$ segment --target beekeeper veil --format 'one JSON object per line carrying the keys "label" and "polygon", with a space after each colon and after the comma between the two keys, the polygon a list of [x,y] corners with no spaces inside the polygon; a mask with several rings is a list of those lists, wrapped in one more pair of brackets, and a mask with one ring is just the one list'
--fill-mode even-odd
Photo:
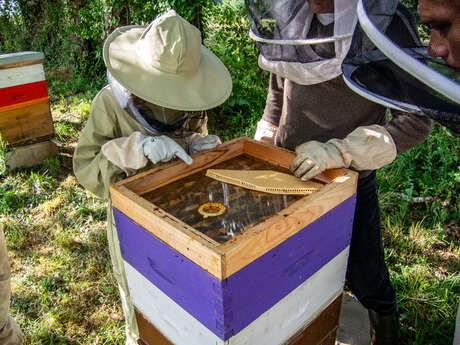
{"label": "beekeeper veil", "polygon": [[350,47],[354,30],[357,22],[356,6],[358,0],[334,0],[334,8],[333,13],[315,13],[308,0],[246,0],[245,4],[250,22],[250,37],[254,39],[260,51],[259,62],[260,67],[299,84],[306,85],[320,83],[335,78],[341,74],[341,65]]}
{"label": "beekeeper veil", "polygon": [[[153,135],[167,134],[173,137],[185,137],[199,130],[203,122],[206,118],[206,111],[184,111],[167,108],[145,101],[134,95],[124,87],[107,71],[107,78],[111,87],[112,94],[117,102],[124,110],[144,127],[146,131]],[[194,126],[188,125],[193,122]]]}
{"label": "beekeeper veil", "polygon": [[[411,13],[403,6],[388,7],[389,0],[358,0],[357,12],[359,21],[350,51],[343,64],[343,78],[350,88],[365,98],[393,109],[430,117],[456,133],[460,133],[460,84],[455,80],[459,78],[458,70],[447,65],[443,60],[430,57],[427,52],[427,47],[422,44],[418,37],[415,21]],[[384,18],[391,18],[395,27],[399,27],[396,31],[387,30],[388,25],[381,25]],[[379,6],[386,6],[387,12],[379,10]]]}

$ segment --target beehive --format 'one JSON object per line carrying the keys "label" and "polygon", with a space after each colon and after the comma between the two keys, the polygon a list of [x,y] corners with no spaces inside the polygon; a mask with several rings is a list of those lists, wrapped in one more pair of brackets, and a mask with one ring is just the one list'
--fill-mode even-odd
{"label": "beehive", "polygon": [[40,52],[23,52],[19,53],[5,54],[0,55],[0,133],[3,139],[12,147],[22,146],[47,140],[54,136],[54,130],[52,122],[43,66],[44,55]]}
{"label": "beehive", "polygon": [[[142,340],[148,345],[167,344],[199,345],[234,344],[334,344],[339,315],[354,213],[357,173],[344,169],[328,171],[322,175],[323,185],[318,191],[306,196],[279,196],[227,186],[205,176],[207,168],[242,169],[260,168],[286,171],[294,156],[292,152],[245,138],[240,138],[221,145],[215,149],[197,154],[191,167],[178,160],[111,185],[112,204],[131,297],[134,303]],[[203,219],[197,211],[200,205],[208,201],[225,203],[228,209],[227,213],[219,217]],[[233,224],[230,230],[224,228],[229,224]]]}

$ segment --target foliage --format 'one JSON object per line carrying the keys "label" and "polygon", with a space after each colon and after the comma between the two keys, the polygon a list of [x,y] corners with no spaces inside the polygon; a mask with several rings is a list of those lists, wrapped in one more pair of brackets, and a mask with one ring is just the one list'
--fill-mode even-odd
{"label": "foliage", "polygon": [[[438,222],[446,224],[452,221],[457,221],[460,213],[460,200],[458,196],[460,192],[460,157],[454,152],[460,145],[460,138],[452,134],[446,129],[436,124],[432,134],[421,144],[409,151],[399,155],[396,161],[378,172],[378,180],[381,193],[387,197],[381,200],[386,209],[392,209],[391,220],[402,225],[409,225],[415,215],[424,213],[424,225],[432,227]],[[414,203],[418,199],[427,201]]]}
{"label": "foliage", "polygon": [[261,117],[263,112],[268,84],[268,73],[261,70],[257,64],[258,51],[254,43],[248,36],[249,24],[244,8],[243,0],[224,0],[220,5],[208,7],[205,11],[205,29],[207,33],[205,43],[223,62],[229,70],[233,80],[233,90],[229,100],[217,109],[209,112],[210,125],[216,133],[225,139],[229,139],[235,136],[253,136],[256,121]]}
{"label": "foliage", "polygon": [[41,1],[31,0],[6,0],[0,4],[0,51],[4,53],[29,50],[35,50],[42,51],[45,55],[47,64],[50,68],[88,75],[92,77],[101,76],[105,71],[102,55],[102,48],[104,40],[116,27],[131,24],[143,25],[151,21],[159,14],[173,8],[185,18],[201,28],[201,14],[202,8],[210,4],[211,0],[186,1],[180,0],[159,1],[155,0],[142,1],[138,0],[78,0],[74,1],[66,0],[45,0]]}
{"label": "foliage", "polygon": [[0,133],[0,176],[2,176],[6,171],[6,155],[7,153],[10,149],[7,143],[2,137]]}

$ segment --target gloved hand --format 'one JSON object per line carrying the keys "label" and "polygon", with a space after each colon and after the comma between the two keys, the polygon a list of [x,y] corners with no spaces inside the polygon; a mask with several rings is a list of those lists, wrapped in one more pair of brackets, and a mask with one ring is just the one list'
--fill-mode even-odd
{"label": "gloved hand", "polygon": [[340,168],[351,168],[357,170],[374,170],[392,162],[395,158],[397,152],[395,144],[391,136],[385,128],[378,125],[372,125],[357,128],[343,139],[332,139],[324,143],[313,141],[307,142],[296,147],[296,156],[290,166],[290,170],[298,177],[305,181],[310,179],[327,169]]}
{"label": "gloved hand", "polygon": [[262,119],[258,121],[255,136],[254,134],[254,139],[260,141],[271,144],[274,144],[275,138],[278,128],[278,127]]}
{"label": "gloved hand", "polygon": [[204,136],[204,137],[197,133],[198,134],[193,134],[189,140],[188,139],[189,146],[189,150],[191,154],[205,150],[212,149],[221,144],[222,143],[219,137],[215,135],[210,135]]}
{"label": "gloved hand", "polygon": [[171,160],[176,157],[182,159],[186,164],[190,165],[193,163],[193,159],[187,154],[183,148],[172,139],[164,135],[160,136],[146,136],[141,134],[137,144],[139,149],[151,162],[155,164],[159,162],[166,162]]}

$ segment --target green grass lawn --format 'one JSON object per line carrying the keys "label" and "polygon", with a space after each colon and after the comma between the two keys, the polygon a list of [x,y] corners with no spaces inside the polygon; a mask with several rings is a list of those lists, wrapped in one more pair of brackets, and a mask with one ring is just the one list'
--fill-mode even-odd
{"label": "green grass lawn", "polygon": [[[3,223],[12,267],[12,296],[11,311],[24,331],[26,344],[122,344],[124,323],[116,286],[111,271],[105,233],[105,204],[78,184],[72,172],[72,152],[89,111],[91,100],[97,90],[94,86],[93,91],[57,96],[52,92],[52,109],[57,137],[60,143],[58,156],[33,169],[25,169],[8,172],[3,170],[0,176],[0,221]],[[380,171],[378,176],[383,214],[383,225],[387,261],[402,309],[402,344],[450,344],[453,336],[455,315],[460,295],[460,243],[446,235],[457,233],[459,228],[459,140],[442,128],[436,128],[432,136],[424,143],[402,155],[390,166]]]}

